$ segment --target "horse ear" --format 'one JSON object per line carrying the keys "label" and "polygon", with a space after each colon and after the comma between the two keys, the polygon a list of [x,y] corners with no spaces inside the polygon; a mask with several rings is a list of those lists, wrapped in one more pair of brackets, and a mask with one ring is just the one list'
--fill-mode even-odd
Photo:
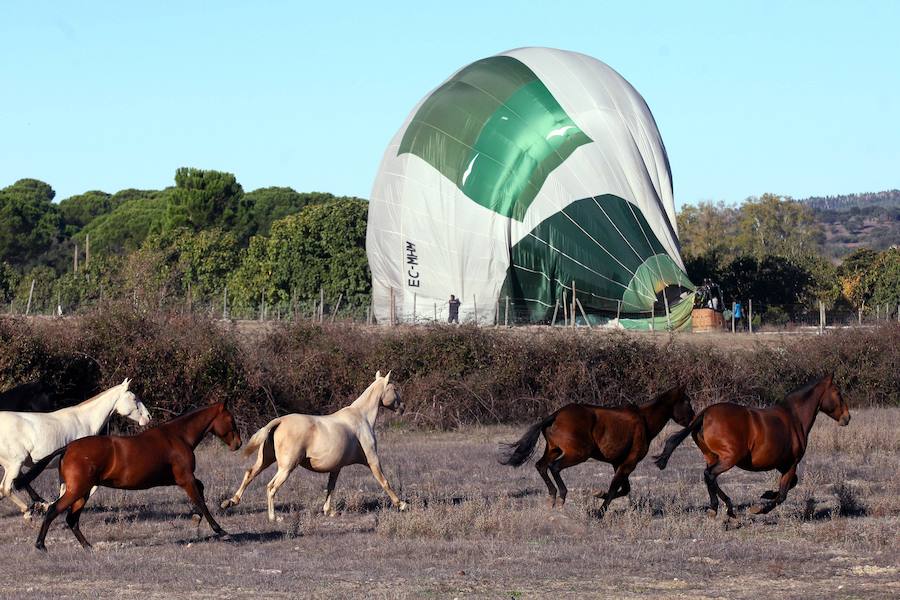
{"label": "horse ear", "polygon": [[130,379],[129,378],[125,378],[123,381],[122,385],[124,386],[127,391],[128,388],[130,383]]}
{"label": "horse ear", "polygon": [[381,377],[381,372],[382,371],[378,370],[375,375],[376,379],[382,378]]}
{"label": "horse ear", "polygon": [[390,379],[390,378],[392,371],[388,371],[387,376],[386,374],[384,384],[387,385]]}

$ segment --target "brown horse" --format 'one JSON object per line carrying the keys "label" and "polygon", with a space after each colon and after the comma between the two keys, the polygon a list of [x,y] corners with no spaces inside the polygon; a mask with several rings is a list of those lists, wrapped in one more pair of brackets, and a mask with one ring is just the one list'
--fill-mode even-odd
{"label": "brown horse", "polygon": [[781,474],[778,491],[770,490],[761,495],[761,502],[751,507],[750,512],[756,514],[768,512],[784,501],[789,490],[798,484],[797,467],[807,448],[808,436],[818,413],[823,412],[844,427],[850,422],[849,409],[833,380],[832,374],[792,392],[781,402],[771,408],[754,408],[728,403],[719,403],[707,407],[684,429],[668,438],[662,453],[654,458],[659,469],[664,469],[674,449],[690,434],[708,462],[703,475],[710,498],[709,516],[716,517],[719,497],[726,503],[728,517],[735,518],[732,502],[716,482],[718,476],[735,466],[748,471],[765,471],[777,469]]}
{"label": "brown horse", "polygon": [[66,490],[48,509],[36,542],[38,550],[45,550],[44,540],[52,521],[68,509],[66,521],[75,536],[85,549],[91,547],[79,529],[79,519],[92,488],[98,486],[131,490],[146,489],[159,486],[177,485],[183,488],[195,506],[207,520],[218,537],[228,539],[227,534],[211,516],[204,499],[204,485],[194,476],[195,462],[194,449],[209,432],[215,434],[235,452],[242,444],[232,415],[222,402],[186,414],[134,436],[92,436],[79,439],[36,464],[30,472],[16,481],[17,486],[26,484],[57,455],[62,454],[58,471]]}
{"label": "brown horse", "polygon": [[582,463],[591,458],[612,464],[615,472],[606,493],[596,495],[604,501],[598,513],[601,517],[613,499],[627,495],[630,491],[629,475],[647,454],[651,440],[656,437],[670,418],[682,426],[688,425],[695,416],[684,386],[678,386],[663,393],[647,404],[611,408],[575,403],[565,406],[530,428],[517,443],[506,444],[506,454],[500,463],[518,467],[525,463],[533,453],[539,434],[543,434],[546,441],[545,453],[535,466],[547,486],[549,495],[548,504],[552,509],[557,503],[557,489],[548,475],[549,470],[558,487],[560,505],[564,504],[568,491],[560,475],[561,470]]}

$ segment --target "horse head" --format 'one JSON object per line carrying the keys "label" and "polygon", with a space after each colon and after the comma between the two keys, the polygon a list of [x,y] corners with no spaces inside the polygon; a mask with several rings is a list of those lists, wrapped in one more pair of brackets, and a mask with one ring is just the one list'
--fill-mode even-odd
{"label": "horse head", "polygon": [[672,418],[675,422],[683,427],[689,426],[695,417],[695,414],[691,404],[691,399],[686,390],[686,385],[680,384],[667,393],[670,404],[672,407]]}
{"label": "horse head", "polygon": [[849,408],[834,380],[833,373],[828,375],[823,379],[822,383],[825,387],[822,393],[822,397],[819,410],[838,422],[840,426],[846,426],[850,420],[850,415]]}
{"label": "horse head", "polygon": [[130,379],[126,378],[119,387],[119,394],[114,407],[116,413],[135,422],[140,426],[146,426],[150,421],[150,416],[149,412],[141,401],[137,399],[136,395],[129,390]]}
{"label": "horse head", "polygon": [[[380,400],[381,405],[386,408],[398,412],[401,416],[405,411],[405,404],[403,403],[399,389],[394,384],[390,382],[391,371],[390,370],[384,378]],[[376,380],[382,377],[379,370],[376,374]]]}
{"label": "horse head", "polygon": [[231,451],[236,451],[241,447],[242,441],[233,416],[223,401],[220,411],[213,420],[210,427],[210,431],[224,442],[228,446]]}

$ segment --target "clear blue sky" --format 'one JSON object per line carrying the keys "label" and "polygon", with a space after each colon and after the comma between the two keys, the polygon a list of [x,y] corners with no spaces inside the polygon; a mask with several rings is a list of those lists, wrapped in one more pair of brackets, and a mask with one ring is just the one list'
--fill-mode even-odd
{"label": "clear blue sky", "polygon": [[678,204],[710,199],[734,202],[769,191],[798,197],[900,188],[900,2],[683,3],[481,2],[359,2],[216,2],[2,3],[0,12],[0,188],[27,176],[50,182],[59,199],[91,189],[160,188],[172,184],[176,167],[189,166],[233,171],[246,190],[273,185],[367,197],[384,148],[415,102],[452,72],[471,61],[514,47],[537,45],[576,50],[603,60],[629,80],[650,104],[669,152]]}

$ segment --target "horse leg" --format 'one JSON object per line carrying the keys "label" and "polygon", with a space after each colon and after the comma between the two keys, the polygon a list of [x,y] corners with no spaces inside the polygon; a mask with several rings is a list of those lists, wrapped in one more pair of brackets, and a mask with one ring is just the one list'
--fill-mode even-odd
{"label": "horse leg", "polygon": [[49,506],[43,520],[35,546],[38,550],[47,551],[44,542],[51,523],[61,514],[66,511],[72,506],[81,498],[85,496],[87,490],[83,490],[80,495],[69,487],[64,494]]}
{"label": "horse leg", "polygon": [[629,475],[634,469],[636,465],[629,463],[624,463],[617,467],[601,506],[598,510],[598,516],[602,517],[605,513],[612,500],[618,497],[626,495],[630,492],[630,484],[628,480]]}
{"label": "horse leg", "polygon": [[337,471],[330,472],[327,484],[325,502],[323,508],[323,513],[327,516],[332,516],[335,514],[331,506],[332,496],[340,470],[335,470]]}
{"label": "horse leg", "polygon": [[562,468],[561,464],[564,457],[564,452],[557,459],[550,463],[549,469],[555,482],[559,492],[559,506],[562,507],[565,503],[568,490],[561,477],[561,472]]}
{"label": "horse leg", "polygon": [[79,523],[81,513],[91,493],[75,501],[69,509],[66,519],[67,524],[79,542],[85,550],[90,549],[91,545],[81,532]]}
{"label": "horse leg", "polygon": [[267,485],[267,493],[268,519],[271,521],[276,521],[274,506],[274,497],[278,490],[286,480],[294,468],[293,466],[287,467],[280,464],[275,475]]}
{"label": "horse leg", "polygon": [[240,503],[243,494],[251,482],[264,470],[276,460],[274,448],[274,444],[267,440],[262,446],[259,451],[255,463],[245,471],[243,479],[239,487],[231,498],[223,501],[220,506],[224,510],[236,505]]}
{"label": "horse leg", "polygon": [[718,476],[730,469],[733,465],[719,459],[708,465],[704,472],[704,478],[710,497],[710,506],[708,513],[710,517],[715,517],[718,510],[718,498],[725,502],[728,517],[735,518],[732,501],[722,490],[716,481]]}
{"label": "horse leg", "polygon": [[192,476],[176,483],[183,488],[195,506],[206,519],[217,536],[224,539],[230,539],[228,535],[215,520],[210,513],[205,501],[203,492],[204,488],[203,483]]}
{"label": "horse leg", "polygon": [[401,511],[405,511],[408,507],[406,502],[400,500],[398,496],[391,487],[383,473],[380,466],[378,455],[373,453],[367,457],[369,466],[375,478],[389,497],[394,507]]}
{"label": "horse leg", "polygon": [[[766,500],[774,500],[778,494],[778,490],[768,490],[762,494],[760,498]],[[798,481],[798,477],[795,473],[790,482],[787,490],[793,489],[797,485]]]}
{"label": "horse leg", "polygon": [[536,462],[535,467],[547,486],[549,498],[548,499],[548,507],[552,508],[556,505],[557,492],[557,488],[555,487],[548,474],[548,468],[553,459],[550,458],[551,452],[555,453],[558,449],[554,448],[552,452],[548,441],[544,454],[541,459]]}
{"label": "horse leg", "polygon": [[13,464],[11,465],[7,463],[2,465],[4,469],[4,475],[0,487],[0,498],[9,497],[19,508],[22,511],[24,520],[31,520],[32,516],[31,507],[26,503],[13,491],[12,487],[14,479],[19,475],[21,468],[21,464],[17,465]]}
{"label": "horse leg", "polygon": [[796,473],[797,465],[794,464],[782,474],[779,483],[779,489],[774,498],[766,498],[768,493],[763,495],[764,502],[756,503],[748,509],[751,514],[765,514],[769,512],[777,506],[785,501],[788,491],[797,484],[798,478]]}
{"label": "horse leg", "polygon": [[27,484],[23,487],[29,496],[33,504],[38,505],[46,505],[46,501],[36,492],[30,484]]}

